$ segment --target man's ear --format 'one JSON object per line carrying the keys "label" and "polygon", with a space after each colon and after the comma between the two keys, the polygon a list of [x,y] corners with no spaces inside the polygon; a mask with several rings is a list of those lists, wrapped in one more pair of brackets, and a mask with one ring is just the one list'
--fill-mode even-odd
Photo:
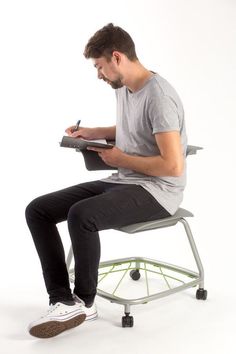
{"label": "man's ear", "polygon": [[118,66],[120,64],[121,60],[121,53],[117,51],[114,51],[112,54],[112,56],[117,64]]}

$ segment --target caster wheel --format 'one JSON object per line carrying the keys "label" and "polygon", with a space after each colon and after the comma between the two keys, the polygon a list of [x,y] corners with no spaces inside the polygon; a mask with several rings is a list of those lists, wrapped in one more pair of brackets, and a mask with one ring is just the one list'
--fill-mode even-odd
{"label": "caster wheel", "polygon": [[199,288],[196,293],[196,298],[199,300],[206,300],[207,298],[207,290],[203,289],[204,288]]}
{"label": "caster wheel", "polygon": [[133,316],[129,316],[127,313],[125,317],[124,315],[122,318],[122,327],[133,327],[133,325],[134,321]]}
{"label": "caster wheel", "polygon": [[141,276],[139,270],[137,269],[135,270],[131,270],[130,273],[130,277],[134,280],[136,281],[140,279]]}

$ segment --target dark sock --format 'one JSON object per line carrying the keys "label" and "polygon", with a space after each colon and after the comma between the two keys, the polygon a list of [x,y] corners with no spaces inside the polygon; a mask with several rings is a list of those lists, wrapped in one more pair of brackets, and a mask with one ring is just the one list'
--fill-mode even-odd
{"label": "dark sock", "polygon": [[[66,305],[71,306],[75,305],[75,302],[72,300],[67,300],[63,301],[56,301],[62,303]],[[50,302],[50,306],[51,304],[54,305],[55,305],[56,302]]]}
{"label": "dark sock", "polygon": [[72,306],[75,305],[75,301],[71,300],[67,300],[69,301],[62,301],[60,302],[66,305]]}
{"label": "dark sock", "polygon": [[92,307],[93,305],[93,303],[88,304],[84,305],[88,308]]}

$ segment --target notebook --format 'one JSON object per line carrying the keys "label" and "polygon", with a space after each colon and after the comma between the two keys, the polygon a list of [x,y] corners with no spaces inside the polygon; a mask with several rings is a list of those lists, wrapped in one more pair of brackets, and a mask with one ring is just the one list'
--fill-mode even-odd
{"label": "notebook", "polygon": [[114,145],[109,143],[107,143],[105,139],[92,140],[88,140],[80,138],[76,138],[67,136],[63,136],[62,141],[61,139],[60,145],[61,147],[65,147],[78,149],[81,151],[86,150],[88,146],[95,147],[99,147],[107,149],[109,149],[113,148]]}
{"label": "notebook", "polygon": [[97,152],[89,150],[87,150],[88,145],[89,146],[102,147],[100,148],[110,149],[115,146],[115,141],[108,141],[108,142],[104,139],[93,140],[89,140],[78,138],[74,138],[67,136],[63,136],[61,143],[60,141],[60,146],[63,147],[74,148],[77,152],[81,152],[83,156],[86,168],[90,171],[97,170],[116,170],[116,168],[108,165],[101,159]]}

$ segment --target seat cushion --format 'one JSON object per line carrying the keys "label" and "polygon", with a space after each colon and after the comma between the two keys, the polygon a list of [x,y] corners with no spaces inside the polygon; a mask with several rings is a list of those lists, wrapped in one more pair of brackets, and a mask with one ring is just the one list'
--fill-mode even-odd
{"label": "seat cushion", "polygon": [[117,230],[128,233],[135,233],[147,230],[155,229],[159,228],[172,226],[176,224],[181,218],[188,217],[193,217],[192,213],[182,208],[179,208],[176,213],[172,216],[165,218],[157,220],[138,223],[121,227],[122,228],[116,228],[116,231]]}

